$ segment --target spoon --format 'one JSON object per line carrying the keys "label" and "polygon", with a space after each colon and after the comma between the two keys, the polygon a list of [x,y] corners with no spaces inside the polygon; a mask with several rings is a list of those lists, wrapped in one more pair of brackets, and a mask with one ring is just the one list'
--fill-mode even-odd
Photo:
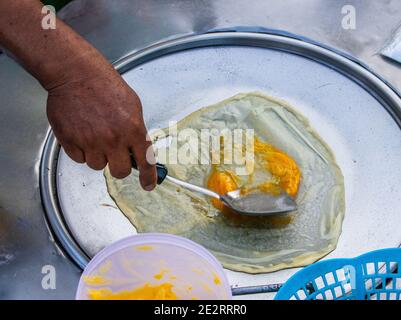
{"label": "spoon", "polygon": [[[272,195],[259,192],[242,195],[239,189],[220,195],[208,189],[188,183],[179,179],[169,176],[167,167],[165,165],[157,163],[156,165],[157,173],[157,184],[161,184],[165,179],[175,184],[190,190],[201,193],[210,197],[215,198],[223,202],[228,207],[240,214],[251,216],[258,216],[281,215],[286,214],[297,209],[297,206],[293,198],[283,191],[278,195]],[[138,169],[135,160],[131,157],[132,165],[133,168]]]}

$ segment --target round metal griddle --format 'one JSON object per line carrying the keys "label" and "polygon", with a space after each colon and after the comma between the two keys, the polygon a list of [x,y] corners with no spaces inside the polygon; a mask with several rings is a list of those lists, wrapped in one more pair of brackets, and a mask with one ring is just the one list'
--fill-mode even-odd
{"label": "round metal griddle", "polygon": [[[129,84],[140,95],[144,108],[144,115],[148,130],[167,127],[169,120],[177,120],[202,107],[215,103],[240,92],[259,91],[286,100],[309,119],[312,125],[334,151],[345,178],[346,212],[338,248],[326,257],[352,257],[374,249],[399,246],[401,239],[399,227],[401,223],[401,190],[400,186],[401,168],[401,99],[392,88],[362,65],[349,57],[306,40],[278,34],[239,32],[215,32],[171,40],[129,55],[114,64]],[[41,184],[42,198],[49,222],[58,239],[68,254],[79,266],[84,267],[89,259],[105,246],[123,237],[136,233],[135,229],[119,210],[107,192],[103,173],[94,171],[69,159],[59,148],[51,132],[45,147],[41,168]],[[232,286],[258,286],[284,282],[298,269],[288,269],[268,274],[252,275],[226,270]]]}

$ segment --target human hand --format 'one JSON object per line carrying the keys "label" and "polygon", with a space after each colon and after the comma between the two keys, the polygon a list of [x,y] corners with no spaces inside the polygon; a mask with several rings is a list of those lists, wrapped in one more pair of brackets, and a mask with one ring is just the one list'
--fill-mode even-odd
{"label": "human hand", "polygon": [[133,154],[139,169],[141,186],[148,191],[152,190],[156,184],[156,172],[154,164],[154,156],[151,143],[147,136],[147,131],[143,119],[142,108],[140,100],[136,93],[128,86],[122,78],[106,61],[101,59],[95,63],[91,62],[91,67],[87,65],[80,67],[78,62],[74,66],[78,72],[68,71],[67,76],[63,76],[55,83],[47,84],[48,93],[47,110],[48,118],[55,135],[67,154],[74,160],[80,163],[86,162],[89,167],[96,170],[101,170],[108,164],[112,175],[117,178],[123,178],[129,175],[131,171],[131,153]]}

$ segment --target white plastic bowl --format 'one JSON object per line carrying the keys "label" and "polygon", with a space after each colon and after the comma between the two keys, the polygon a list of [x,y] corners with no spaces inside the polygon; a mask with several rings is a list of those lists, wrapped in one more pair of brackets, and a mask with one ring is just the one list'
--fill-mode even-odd
{"label": "white plastic bowl", "polygon": [[[147,233],[128,237],[118,241],[100,251],[88,264],[81,277],[76,295],[76,300],[88,300],[88,290],[106,288],[115,293],[125,290],[132,291],[148,283],[152,285],[159,285],[167,282],[173,285],[172,291],[182,300],[194,299],[205,300],[203,299],[218,300],[232,299],[231,289],[222,266],[212,254],[203,247],[187,239],[169,234]],[[95,277],[104,280],[96,284],[87,280]]]}

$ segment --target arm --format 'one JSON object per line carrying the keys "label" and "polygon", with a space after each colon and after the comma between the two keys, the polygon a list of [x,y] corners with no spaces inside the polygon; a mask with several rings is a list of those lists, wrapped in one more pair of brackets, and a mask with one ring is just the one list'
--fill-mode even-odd
{"label": "arm", "polygon": [[0,44],[14,56],[41,84],[48,92],[47,113],[50,124],[58,140],[68,155],[74,160],[81,163],[87,162],[88,166],[96,170],[101,170],[108,164],[112,175],[118,178],[125,178],[131,171],[130,153],[134,154],[140,173],[140,183],[145,190],[152,190],[157,182],[151,142],[146,140],[147,132],[143,119],[141,103],[137,95],[98,51],[60,20],[57,20],[56,29],[42,29],[41,22],[44,16],[41,12],[42,4],[36,0],[0,0]]}

